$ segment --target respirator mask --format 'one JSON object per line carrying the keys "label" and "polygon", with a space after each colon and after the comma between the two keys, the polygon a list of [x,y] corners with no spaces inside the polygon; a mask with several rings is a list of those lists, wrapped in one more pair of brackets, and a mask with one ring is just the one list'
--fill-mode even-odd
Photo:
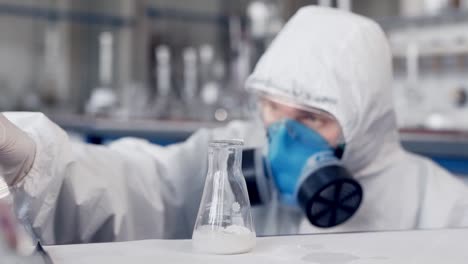
{"label": "respirator mask", "polygon": [[348,220],[358,209],[362,201],[363,193],[361,186],[351,175],[340,160],[344,150],[344,145],[334,148],[316,131],[293,119],[285,119],[270,125],[267,129],[268,148],[243,150],[243,173],[246,179],[250,200],[253,206],[267,203],[271,196],[271,182],[276,186],[279,200],[282,204],[300,208],[314,226],[327,228],[339,225]]}

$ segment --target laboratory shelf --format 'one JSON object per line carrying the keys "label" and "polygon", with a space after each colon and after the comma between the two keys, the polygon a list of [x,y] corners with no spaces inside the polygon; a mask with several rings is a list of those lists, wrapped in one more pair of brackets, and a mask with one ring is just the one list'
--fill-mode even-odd
{"label": "laboratory shelf", "polygon": [[[123,137],[134,137],[143,138],[160,145],[166,145],[176,143],[187,139],[192,133],[201,128],[212,128],[223,126],[225,123],[207,122],[179,121],[166,121],[142,119],[119,119],[99,118],[77,115],[70,115],[48,115],[52,120],[68,131],[75,134],[80,134],[85,142],[96,144],[104,144]],[[407,150],[430,158],[453,173],[461,175],[468,175],[468,131],[434,131],[422,129],[402,129],[400,133],[402,145]]]}
{"label": "laboratory shelf", "polygon": [[468,10],[446,10],[436,14],[430,14],[414,16],[393,16],[380,18],[376,18],[377,23],[378,23],[386,30],[405,28],[410,26],[413,27],[427,27],[454,24],[468,22]]}
{"label": "laboratory shelf", "polygon": [[409,151],[431,158],[434,161],[454,174],[468,176],[468,131],[438,131],[418,129],[406,129],[400,131],[403,147]]}
{"label": "laboratory shelf", "polygon": [[115,15],[98,12],[87,12],[72,10],[67,10],[49,7],[42,7],[14,4],[0,3],[0,16],[7,16],[22,17],[53,22],[65,21],[79,24],[98,25],[102,25],[116,27],[120,27],[131,26],[135,23],[133,18],[131,18]]}
{"label": "laboratory shelf", "polygon": [[[67,22],[92,25],[103,25],[115,27],[121,27],[134,26],[136,22],[136,18],[98,12],[67,10],[54,7],[43,7],[31,5],[0,3],[0,15],[7,16],[21,17],[40,20],[44,20],[54,22]],[[153,20],[166,19],[195,23],[219,25],[224,27],[228,26],[229,16],[224,14],[212,14],[200,12],[196,12],[188,9],[160,7],[161,6],[147,6],[145,11],[146,17]],[[247,24],[247,17],[240,17],[243,24]]]}
{"label": "laboratory shelf", "polygon": [[74,115],[70,114],[60,115],[48,115],[50,118],[65,130],[73,133],[82,135],[86,142],[96,144],[102,144],[123,137],[134,137],[143,138],[160,145],[166,145],[179,142],[186,139],[197,130],[201,128],[215,128],[223,125],[223,123],[186,121],[182,120],[178,121],[171,121],[147,119],[137,119],[133,118],[129,119],[101,118],[79,115]]}

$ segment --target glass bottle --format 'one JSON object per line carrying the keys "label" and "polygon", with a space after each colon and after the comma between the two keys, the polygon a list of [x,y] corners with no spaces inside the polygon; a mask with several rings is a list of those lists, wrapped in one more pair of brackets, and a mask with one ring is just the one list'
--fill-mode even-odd
{"label": "glass bottle", "polygon": [[155,48],[155,52],[156,66],[155,73],[157,94],[155,94],[153,111],[157,118],[164,119],[172,119],[171,109],[172,110],[171,106],[173,105],[174,101],[172,97],[171,90],[173,85],[172,82],[172,67],[171,52],[169,47],[165,45],[161,45]]}
{"label": "glass bottle", "polygon": [[195,250],[202,252],[216,254],[235,254],[249,252],[255,245],[255,240],[256,236],[251,216],[250,203],[245,180],[241,170],[242,150],[243,142],[239,140],[223,140],[219,141],[212,141],[209,146],[208,165],[208,171],[203,194],[200,204],[192,239],[192,243]]}

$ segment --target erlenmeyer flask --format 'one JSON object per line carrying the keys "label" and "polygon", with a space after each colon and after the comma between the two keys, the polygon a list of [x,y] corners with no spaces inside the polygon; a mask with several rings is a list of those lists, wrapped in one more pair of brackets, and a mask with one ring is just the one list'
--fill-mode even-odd
{"label": "erlenmeyer flask", "polygon": [[208,172],[192,238],[193,247],[198,251],[217,254],[234,254],[248,252],[255,246],[255,240],[256,236],[252,220],[250,208],[250,203],[245,180],[241,170],[242,148],[243,142],[238,140],[211,141],[209,151]]}

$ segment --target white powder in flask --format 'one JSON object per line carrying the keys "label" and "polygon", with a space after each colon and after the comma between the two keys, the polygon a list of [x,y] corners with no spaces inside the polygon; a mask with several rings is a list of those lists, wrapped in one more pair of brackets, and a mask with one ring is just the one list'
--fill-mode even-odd
{"label": "white powder in flask", "polygon": [[215,229],[211,226],[207,225],[205,226],[201,226],[193,232],[192,243],[194,249],[200,252],[216,254],[239,254],[248,252],[254,248],[256,235],[244,226],[232,225],[222,229],[222,227]]}

